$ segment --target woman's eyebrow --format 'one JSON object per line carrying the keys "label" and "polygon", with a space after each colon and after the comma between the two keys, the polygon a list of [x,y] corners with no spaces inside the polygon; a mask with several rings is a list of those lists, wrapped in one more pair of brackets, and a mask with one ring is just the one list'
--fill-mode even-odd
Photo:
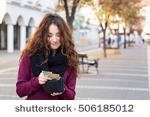
{"label": "woman's eyebrow", "polygon": [[[48,34],[54,34],[50,32],[49,32]],[[55,33],[58,34],[60,34],[60,32]]]}

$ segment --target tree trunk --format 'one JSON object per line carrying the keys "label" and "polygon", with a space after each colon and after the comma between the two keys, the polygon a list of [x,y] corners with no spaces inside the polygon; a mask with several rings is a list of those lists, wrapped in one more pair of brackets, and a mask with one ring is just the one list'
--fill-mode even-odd
{"label": "tree trunk", "polygon": [[106,30],[103,30],[103,47],[104,57],[107,57],[106,48]]}
{"label": "tree trunk", "polygon": [[129,35],[128,43],[128,47],[130,47],[131,46],[130,35],[129,33],[128,37]]}
{"label": "tree trunk", "polygon": [[123,28],[124,32],[124,48],[126,48],[126,28]]}
{"label": "tree trunk", "polygon": [[73,29],[73,21],[72,17],[67,17],[66,15],[67,22],[69,27],[72,33]]}
{"label": "tree trunk", "polygon": [[[76,9],[78,6],[80,0],[74,0],[73,3],[72,8],[69,9],[68,2],[67,0],[63,0],[64,4],[64,6],[66,14],[66,19],[69,26],[72,32],[73,30],[73,22],[75,18]],[[68,11],[71,10],[71,12]]]}
{"label": "tree trunk", "polygon": [[[104,27],[101,22],[100,24],[101,28],[103,32],[103,47],[104,57],[107,57],[106,48],[106,32],[108,24],[108,22],[106,21]],[[108,17],[109,17],[109,16],[108,15]]]}
{"label": "tree trunk", "polygon": [[101,46],[101,38],[99,36],[99,49]]}

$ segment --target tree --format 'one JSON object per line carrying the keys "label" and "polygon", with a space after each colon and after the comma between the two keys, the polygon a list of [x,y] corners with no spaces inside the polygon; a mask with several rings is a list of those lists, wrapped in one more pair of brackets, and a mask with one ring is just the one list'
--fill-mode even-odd
{"label": "tree", "polygon": [[140,6],[141,0],[99,0],[99,4],[98,7],[94,7],[94,9],[96,12],[96,14],[99,20],[101,29],[103,30],[103,36],[104,34],[103,42],[104,57],[107,57],[106,50],[106,42],[105,44],[106,38],[106,31],[108,27],[109,27],[112,22],[111,21],[111,17],[114,17],[119,16],[122,20],[123,23],[124,21],[124,40],[125,38],[124,47],[125,49],[126,45],[126,27],[130,25],[130,26],[134,23],[130,21],[134,21],[136,24],[135,20],[139,17],[140,17],[139,15],[139,11],[140,11],[142,7]]}
{"label": "tree", "polygon": [[110,17],[115,15],[115,10],[113,6],[115,5],[115,2],[112,0],[100,0],[99,2],[99,6],[96,8],[95,6],[94,8],[96,15],[99,20],[100,25],[99,23],[99,25],[101,28],[103,32],[103,45],[104,57],[107,57],[106,48],[106,31],[109,26],[111,21]]}
{"label": "tree", "polygon": [[73,30],[73,22],[75,18],[76,9],[79,7],[81,7],[85,5],[90,3],[91,2],[93,1],[91,0],[59,0],[57,8],[57,12],[59,10],[65,10],[66,18],[68,24],[71,30]]}
{"label": "tree", "polygon": [[70,27],[71,30],[73,30],[73,22],[75,18],[76,9],[79,7],[81,7],[87,5],[91,6],[95,12],[96,15],[99,20],[100,24],[99,25],[101,28],[103,32],[104,37],[103,38],[103,43],[104,57],[107,57],[106,50],[106,31],[109,26],[111,22],[111,17],[119,16],[121,18],[125,25],[124,26],[124,30],[125,40],[124,47],[126,47],[126,27],[133,24],[131,21],[133,21],[138,17],[141,6],[138,4],[142,1],[140,0],[97,0],[97,4],[95,6],[94,1],[96,0],[59,0],[59,3],[57,9],[65,9],[66,17],[67,22]]}
{"label": "tree", "polygon": [[138,25],[136,24],[140,21],[139,20],[143,19],[143,16],[141,16],[140,12],[142,8],[141,4],[141,0],[129,0],[131,1],[127,0],[115,0],[121,3],[119,6],[118,8],[117,6],[117,14],[122,18],[122,22],[124,22],[123,31],[124,29],[124,48],[126,48],[126,32],[127,26],[130,30],[131,31],[133,26],[136,25]]}

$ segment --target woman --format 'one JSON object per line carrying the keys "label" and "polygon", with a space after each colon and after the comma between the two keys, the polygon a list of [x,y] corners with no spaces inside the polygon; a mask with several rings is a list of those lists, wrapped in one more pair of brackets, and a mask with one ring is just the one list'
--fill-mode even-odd
{"label": "woman", "polygon": [[[72,40],[72,37],[71,32],[65,22],[59,15],[55,14],[46,14],[37,28],[37,29],[34,34],[29,40],[21,56],[18,74],[18,79],[16,85],[16,90],[17,94],[21,97],[27,96],[26,100],[73,100],[75,97],[75,90],[76,80],[79,69],[78,64],[79,66],[78,55],[74,48],[74,44]],[[41,75],[40,75],[42,71],[49,71],[55,74],[59,74],[62,78],[64,82],[64,87],[63,92],[57,92],[49,93],[44,90],[44,86],[46,85],[49,80],[47,77],[41,77]]]}

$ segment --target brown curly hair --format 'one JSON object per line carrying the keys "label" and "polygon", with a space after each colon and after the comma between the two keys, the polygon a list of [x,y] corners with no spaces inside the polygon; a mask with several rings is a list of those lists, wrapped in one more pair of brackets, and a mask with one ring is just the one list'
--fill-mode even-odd
{"label": "brown curly hair", "polygon": [[55,14],[47,13],[49,14],[46,14],[40,23],[35,32],[30,38],[27,43],[25,48],[22,53],[20,59],[21,60],[24,55],[27,54],[30,56],[31,56],[37,53],[42,53],[44,57],[44,62],[47,62],[48,60],[48,55],[51,50],[50,44],[49,43],[47,39],[48,39],[48,29],[51,24],[53,24],[57,26],[60,32],[61,37],[60,41],[62,49],[61,50],[62,54],[63,54],[67,57],[68,63],[68,64],[75,72],[77,75],[79,72],[79,64],[78,53],[76,52],[74,43],[72,38],[72,34],[69,28],[63,19],[59,15]]}

